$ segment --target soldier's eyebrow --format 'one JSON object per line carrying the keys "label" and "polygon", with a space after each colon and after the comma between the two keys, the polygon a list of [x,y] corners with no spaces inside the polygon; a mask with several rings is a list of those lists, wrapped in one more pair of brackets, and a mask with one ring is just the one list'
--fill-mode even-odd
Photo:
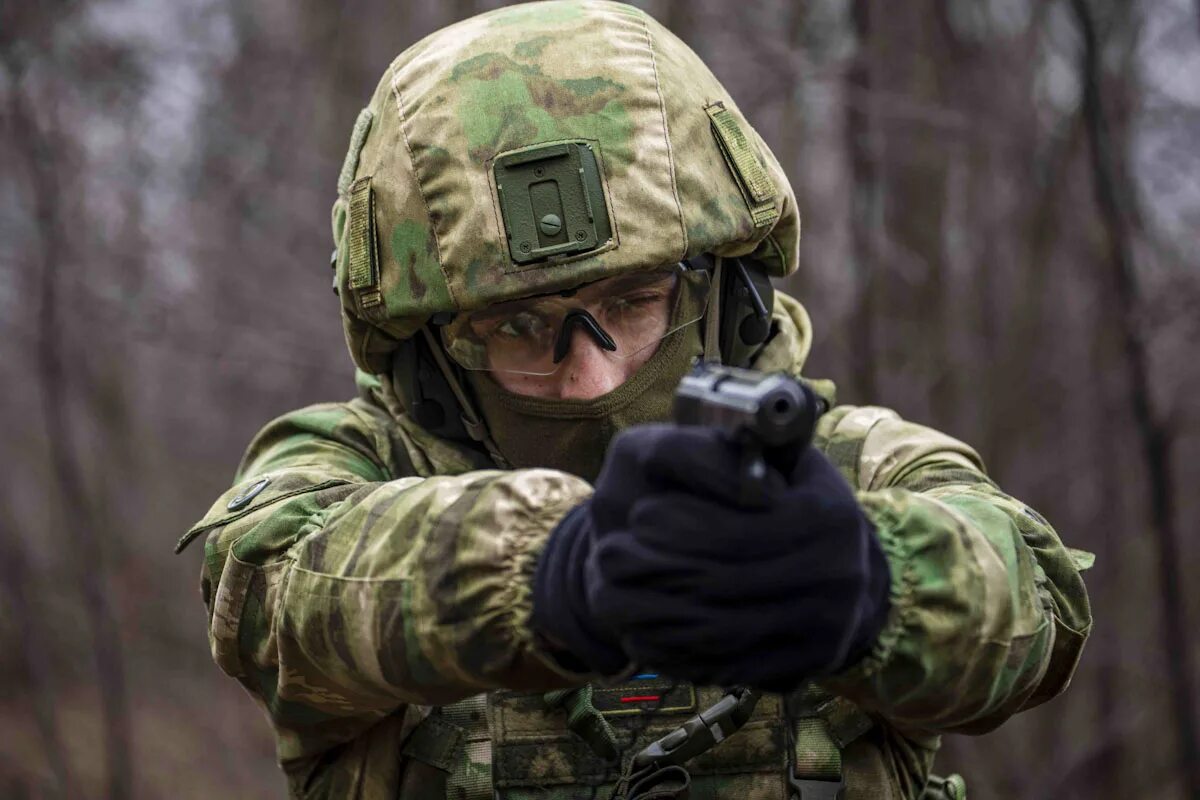
{"label": "soldier's eyebrow", "polygon": [[641,288],[664,286],[671,282],[675,276],[673,272],[662,270],[640,273],[629,274],[617,276],[580,287],[579,292],[597,296],[614,295]]}
{"label": "soldier's eyebrow", "polygon": [[594,294],[601,296],[620,293],[638,288],[657,286],[664,284],[674,277],[674,273],[666,269],[614,276],[560,291],[546,293],[499,303],[471,313],[471,322],[485,322],[536,306],[539,301],[551,300],[561,297],[574,297],[577,293]]}
{"label": "soldier's eyebrow", "polygon": [[475,322],[483,322],[507,316],[534,306],[540,301],[544,301],[555,298],[558,293],[551,293],[508,301],[483,308],[470,314],[470,321]]}

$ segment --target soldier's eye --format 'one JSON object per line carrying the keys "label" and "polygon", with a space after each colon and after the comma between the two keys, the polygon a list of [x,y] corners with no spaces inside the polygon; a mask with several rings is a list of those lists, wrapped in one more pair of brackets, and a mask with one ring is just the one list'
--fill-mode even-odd
{"label": "soldier's eye", "polygon": [[603,309],[604,318],[611,321],[619,321],[648,316],[654,316],[665,313],[669,298],[669,292],[665,290],[657,290],[652,288],[640,290],[613,299],[606,303]]}
{"label": "soldier's eye", "polygon": [[666,297],[666,292],[647,291],[635,294],[618,298],[618,303],[630,306],[641,306],[648,305],[662,301]]}
{"label": "soldier's eye", "polygon": [[488,338],[499,339],[533,339],[541,337],[548,331],[549,327],[545,320],[540,316],[532,313],[524,312],[505,319],[498,324],[487,334]]}

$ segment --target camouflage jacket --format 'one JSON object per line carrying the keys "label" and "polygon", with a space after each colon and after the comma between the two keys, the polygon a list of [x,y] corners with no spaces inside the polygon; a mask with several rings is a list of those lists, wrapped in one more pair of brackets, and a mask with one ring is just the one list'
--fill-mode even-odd
{"label": "camouflage jacket", "polygon": [[[209,611],[211,653],[221,669],[241,682],[267,712],[276,736],[278,756],[295,796],[384,798],[427,796],[429,770],[449,767],[409,746],[430,710],[488,691],[489,702],[473,711],[489,742],[457,742],[487,748],[474,767],[486,772],[494,758],[496,785],[504,796],[577,796],[579,783],[601,784],[614,776],[566,728],[566,712],[541,705],[542,692],[597,679],[563,672],[530,632],[530,576],[546,536],[567,510],[590,495],[587,482],[550,469],[496,470],[480,456],[431,437],[403,415],[371,379],[360,374],[360,397],[349,402],[311,406],[271,422],[251,443],[233,486],[179,544],[207,533],[201,591]],[[1092,624],[1081,572],[1087,556],[1066,548],[1046,520],[989,480],[976,453],[961,442],[876,407],[839,406],[822,418],[816,443],[844,473],[878,530],[893,573],[890,620],[866,660],[809,690],[868,721],[836,736],[849,798],[906,798],[919,796],[943,732],[982,733],[1065,689]],[[715,796],[741,773],[738,797],[786,797],[787,786],[763,775],[805,755],[794,728],[779,734],[784,702],[767,696],[745,728],[697,762],[693,797]],[[759,369],[800,372],[810,340],[807,316],[797,302],[781,295],[774,314],[780,329],[755,363]],[[707,701],[713,690],[673,685],[660,689],[676,699],[674,722],[658,720],[631,733],[668,730]],[[623,688],[597,686],[594,705],[604,713],[606,699]]]}

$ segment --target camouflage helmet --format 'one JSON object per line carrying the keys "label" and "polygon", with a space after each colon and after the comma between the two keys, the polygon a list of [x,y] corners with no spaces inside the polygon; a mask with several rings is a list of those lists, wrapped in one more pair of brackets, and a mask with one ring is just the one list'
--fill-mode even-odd
{"label": "camouflage helmet", "polygon": [[[779,164],[712,73],[688,46],[638,8],[604,0],[556,0],[507,7],[459,22],[419,41],[394,60],[355,125],[333,208],[336,278],[347,341],[357,367],[371,374],[387,373],[393,351],[431,319],[510,299],[561,290],[620,273],[660,267],[703,253],[753,257],[775,277],[792,272],[797,260],[799,221],[794,195]],[[558,191],[548,198],[539,195],[538,169],[556,170]]]}

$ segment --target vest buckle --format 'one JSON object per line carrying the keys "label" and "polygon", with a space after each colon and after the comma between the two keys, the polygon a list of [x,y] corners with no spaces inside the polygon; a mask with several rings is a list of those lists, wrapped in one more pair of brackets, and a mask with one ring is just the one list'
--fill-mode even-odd
{"label": "vest buckle", "polygon": [[646,767],[655,766],[678,765],[710,749],[741,728],[749,718],[755,707],[760,695],[757,691],[739,687],[728,691],[717,703],[687,720],[683,725],[645,747],[635,755],[631,763],[631,771],[635,773]]}
{"label": "vest buckle", "polygon": [[789,775],[789,782],[793,790],[792,800],[843,800],[845,784],[842,780],[824,780],[802,779]]}

